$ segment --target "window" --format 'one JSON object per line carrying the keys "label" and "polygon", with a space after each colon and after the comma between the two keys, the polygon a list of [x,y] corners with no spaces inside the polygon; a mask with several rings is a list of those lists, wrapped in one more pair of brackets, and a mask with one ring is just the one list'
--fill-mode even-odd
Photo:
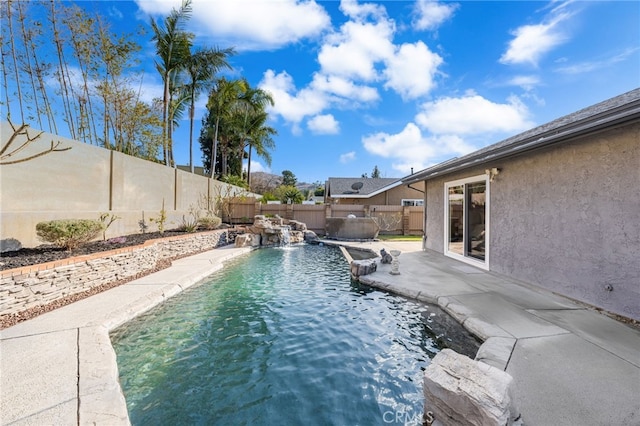
{"label": "window", "polygon": [[445,183],[445,255],[488,269],[488,233],[489,191],[488,178],[486,175]]}
{"label": "window", "polygon": [[402,199],[401,201],[401,205],[404,206],[423,206],[424,204],[424,200],[422,199]]}

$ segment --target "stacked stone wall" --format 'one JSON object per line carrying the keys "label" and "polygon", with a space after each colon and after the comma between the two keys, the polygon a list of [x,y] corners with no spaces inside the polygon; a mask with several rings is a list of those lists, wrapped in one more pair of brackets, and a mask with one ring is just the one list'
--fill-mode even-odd
{"label": "stacked stone wall", "polygon": [[0,316],[19,313],[28,309],[55,302],[57,300],[106,284],[126,279],[152,271],[157,267],[159,261],[174,259],[222,246],[227,245],[227,230],[214,231],[170,237],[148,241],[142,245],[113,250],[26,267],[0,271]]}

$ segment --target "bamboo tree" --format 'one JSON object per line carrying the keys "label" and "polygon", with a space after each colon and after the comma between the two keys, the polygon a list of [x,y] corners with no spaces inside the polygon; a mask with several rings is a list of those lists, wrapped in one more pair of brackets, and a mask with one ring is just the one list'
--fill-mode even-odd
{"label": "bamboo tree", "polygon": [[72,50],[82,77],[82,85],[80,89],[80,93],[77,95],[79,111],[78,134],[86,142],[93,143],[97,136],[94,118],[92,100],[92,96],[90,92],[90,70],[96,66],[92,63],[97,56],[97,49],[96,44],[99,40],[97,35],[94,31],[94,27],[95,19],[87,15],[82,9],[75,5],[65,9],[64,20],[69,33]]}
{"label": "bamboo tree", "polygon": [[44,59],[40,60],[36,46],[36,41],[43,38],[43,24],[39,21],[35,21],[31,23],[31,35],[27,49],[27,55],[31,56],[33,61],[36,78],[38,85],[38,90],[43,102],[43,112],[47,119],[49,131],[57,135],[57,126],[54,114],[51,105],[45,83],[45,76],[51,67],[51,65],[45,62]]}
{"label": "bamboo tree", "polygon": [[8,25],[4,25],[4,20],[8,15],[4,8],[8,7],[9,3],[7,2],[0,2],[0,17],[2,24],[0,27],[1,32],[0,35],[0,65],[2,66],[3,84],[5,99],[4,103],[6,106],[6,119],[11,122],[11,105],[9,95],[8,77],[9,71],[8,67],[9,65],[5,60],[5,56],[9,54],[5,52],[5,44],[8,39],[9,41],[12,35],[6,33]]}
{"label": "bamboo tree", "polygon": [[10,34],[11,51],[11,55],[13,60],[13,68],[15,75],[15,80],[20,113],[22,123],[25,123],[23,104],[23,97],[21,87],[21,80],[19,74],[19,68],[16,54],[15,37],[13,37],[14,32],[13,27],[12,0],[7,0],[6,10],[7,16],[8,26]]}
{"label": "bamboo tree", "polygon": [[60,86],[60,93],[62,98],[65,120],[69,127],[71,138],[76,139],[76,135],[73,116],[71,103],[69,94],[70,88],[68,87],[67,80],[66,62],[64,56],[63,43],[57,23],[56,0],[50,0],[50,21],[52,25],[54,39],[58,61],[58,66],[57,75]]}
{"label": "bamboo tree", "polygon": [[[96,46],[97,51],[93,65],[93,70],[95,74],[92,78],[100,83],[96,85],[96,92],[102,103],[102,118],[103,124],[102,135],[102,144],[113,149],[126,151],[131,142],[123,135],[130,132],[124,131],[124,127],[133,124],[128,122],[127,116],[139,100],[139,95],[130,89],[134,79],[123,76],[123,70],[133,68],[137,63],[133,55],[140,50],[140,46],[132,40],[132,37],[126,35],[118,36],[110,32],[108,25],[104,22],[101,16],[96,15],[95,20],[97,41]],[[111,133],[114,139],[114,146],[110,144]]]}
{"label": "bamboo tree", "polygon": [[[21,55],[24,65],[23,69],[28,76],[35,106],[36,115],[36,119],[41,129],[43,128],[41,117],[41,108],[39,104],[39,95],[36,89],[36,84],[35,73],[31,63],[31,58],[29,54]],[[18,1],[17,6],[18,17],[17,19],[20,24],[22,39],[22,43],[25,51],[27,51],[30,44],[30,40],[33,38],[33,34],[31,30],[27,31],[25,23],[25,18],[22,2]]]}

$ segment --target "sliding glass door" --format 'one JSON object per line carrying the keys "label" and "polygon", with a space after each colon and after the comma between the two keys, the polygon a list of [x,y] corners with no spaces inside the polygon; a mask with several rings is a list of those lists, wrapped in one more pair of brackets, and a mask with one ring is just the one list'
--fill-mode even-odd
{"label": "sliding glass door", "polygon": [[445,254],[482,267],[488,268],[487,256],[488,206],[488,180],[486,175],[445,183]]}

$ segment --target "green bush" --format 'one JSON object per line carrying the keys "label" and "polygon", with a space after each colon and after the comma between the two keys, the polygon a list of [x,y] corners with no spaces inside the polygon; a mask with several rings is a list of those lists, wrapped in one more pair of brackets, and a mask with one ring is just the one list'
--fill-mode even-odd
{"label": "green bush", "polygon": [[221,225],[222,221],[221,218],[211,214],[207,214],[206,216],[202,217],[199,218],[199,225],[203,228],[208,230],[212,230],[217,228]]}
{"label": "green bush", "polygon": [[292,203],[293,204],[300,204],[304,199],[302,192],[294,186],[286,185],[282,185],[275,189],[274,194],[284,204]]}
{"label": "green bush", "polygon": [[64,220],[56,220],[37,223],[36,228],[37,236],[43,241],[48,242],[65,249],[70,250],[96,238],[103,229],[103,225],[99,220],[79,219],[68,219]]}

